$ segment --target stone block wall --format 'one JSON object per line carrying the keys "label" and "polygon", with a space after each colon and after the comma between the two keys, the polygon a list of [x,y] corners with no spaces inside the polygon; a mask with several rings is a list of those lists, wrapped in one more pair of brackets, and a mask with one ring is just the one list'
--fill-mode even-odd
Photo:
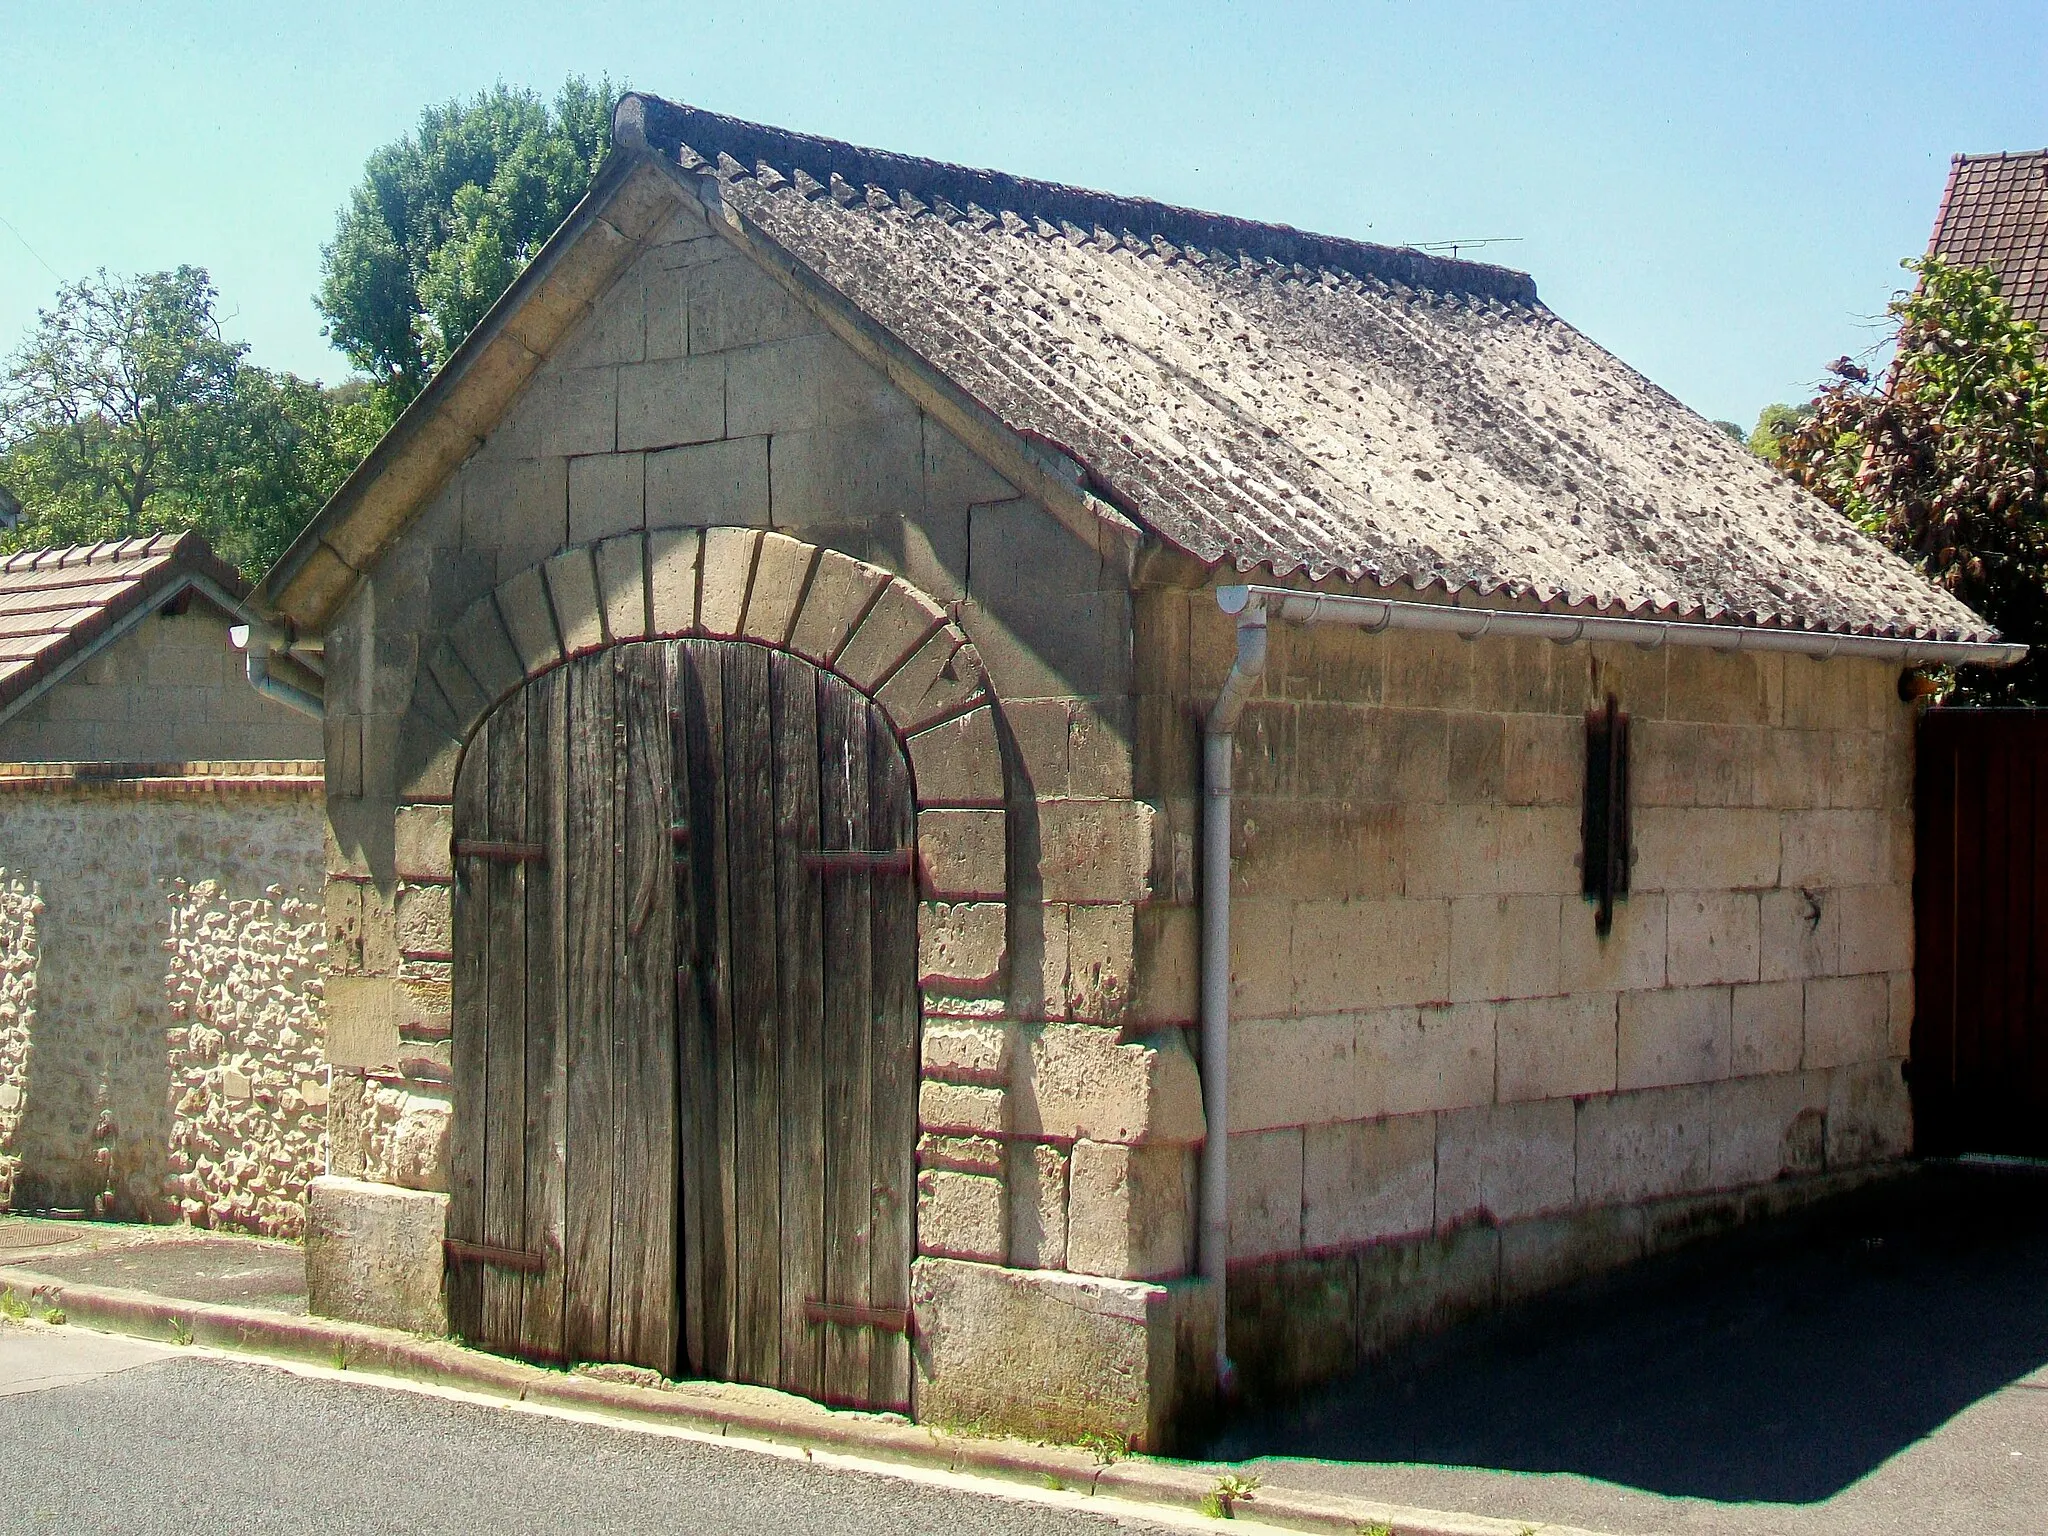
{"label": "stone block wall", "polygon": [[183,595],[179,612],[147,614],[129,631],[88,658],[62,680],[0,723],[0,762],[162,763],[192,761],[275,761],[314,758],[322,749],[319,723],[257,693],[246,681],[243,656],[230,645],[227,632],[232,620],[196,594]]}
{"label": "stone block wall", "polygon": [[[658,231],[415,521],[375,560],[327,634],[332,1163],[337,1176],[431,1192],[448,1187],[451,1013],[449,807],[462,742],[485,709],[561,657],[648,635],[731,635],[785,646],[839,672],[876,698],[907,740],[918,802],[923,1058],[917,1232],[922,1262],[1062,1270],[1141,1287],[1105,1314],[1150,1328],[1146,1281],[1185,1274],[1191,1259],[1193,1150],[1203,1134],[1197,1073],[1178,1028],[1154,1031],[1139,1004],[1138,929],[1161,875],[1159,819],[1133,787],[1129,565],[1086,544],[971,453],[731,245],[686,212]],[[932,1297],[979,1288],[941,1268]],[[920,1410],[966,1413],[966,1396]],[[1134,1427],[1161,1422],[1148,1401]]]}
{"label": "stone block wall", "polygon": [[[1877,662],[1436,637],[1273,625],[1267,678],[1239,725],[1232,909],[1231,1261],[1247,1266],[1754,1185],[1900,1156],[1911,1138],[1902,1072],[1912,1010],[1912,710],[1896,699],[1895,670]],[[1149,590],[1139,599],[1143,788],[1161,802],[1176,847],[1194,836],[1199,810],[1194,725],[1231,664],[1233,631],[1207,591]],[[1604,940],[1579,884],[1584,712],[1612,693],[1632,716],[1633,885]],[[1184,954],[1197,910],[1163,905],[1148,918],[1158,942]],[[1176,1006],[1193,1017],[1197,995],[1183,983]]]}
{"label": "stone block wall", "polygon": [[10,1205],[296,1236],[303,1223],[306,1186],[325,1163],[319,771],[316,764],[191,764],[180,777],[81,776],[59,765],[0,768],[0,1182]]}

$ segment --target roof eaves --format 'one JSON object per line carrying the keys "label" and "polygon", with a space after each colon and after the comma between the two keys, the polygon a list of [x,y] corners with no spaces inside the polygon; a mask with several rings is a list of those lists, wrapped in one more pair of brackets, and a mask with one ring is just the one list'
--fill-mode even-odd
{"label": "roof eaves", "polygon": [[249,617],[247,581],[214,554],[201,535],[190,530],[115,544],[64,547],[36,552],[37,560],[18,566],[9,560],[6,569],[60,569],[121,561],[152,562],[127,577],[118,569],[106,572],[107,580],[128,580],[133,584],[80,619],[28,663],[0,676],[0,724],[65,679],[71,672],[139,624],[157,605],[190,587],[238,617]]}

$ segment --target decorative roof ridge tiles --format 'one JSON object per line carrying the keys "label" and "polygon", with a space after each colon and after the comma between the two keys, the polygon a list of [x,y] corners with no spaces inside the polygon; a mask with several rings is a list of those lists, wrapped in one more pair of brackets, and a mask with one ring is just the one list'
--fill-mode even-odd
{"label": "decorative roof ridge tiles", "polygon": [[1283,266],[1346,272],[1432,292],[1465,294],[1513,305],[1537,305],[1534,279],[1514,270],[1285,226],[860,146],[737,119],[634,92],[621,102],[620,123],[631,122],[636,103],[643,142],[659,152],[724,181],[757,180],[763,164],[778,174],[768,191],[793,181],[802,196],[809,184],[860,200],[863,188],[876,187],[896,209],[906,193],[926,207],[917,217],[941,217],[938,206],[1014,215],[1026,231],[1041,223],[1060,239],[1062,224],[1111,232],[1146,245],[1163,238],[1175,247],[1244,255]]}

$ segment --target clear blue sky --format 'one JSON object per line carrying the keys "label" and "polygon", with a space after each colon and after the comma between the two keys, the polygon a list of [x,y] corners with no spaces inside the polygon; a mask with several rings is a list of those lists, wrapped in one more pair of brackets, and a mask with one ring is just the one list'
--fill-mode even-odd
{"label": "clear blue sky", "polygon": [[321,245],[368,152],[410,128],[423,104],[503,80],[552,90],[568,72],[601,75],[727,113],[864,143],[1392,243],[1513,236],[1479,254],[1531,271],[1548,305],[1700,411],[1748,423],[1772,399],[1801,398],[1829,358],[1870,346],[1901,257],[1923,249],[1951,153],[2048,145],[2048,4],[1607,4],[1232,4],[1213,0],[984,6],[791,3],[254,5],[0,0],[0,220],[0,348],[11,351],[61,277],[197,263],[213,271],[230,325],[259,362],[333,380],[345,374],[311,307]]}

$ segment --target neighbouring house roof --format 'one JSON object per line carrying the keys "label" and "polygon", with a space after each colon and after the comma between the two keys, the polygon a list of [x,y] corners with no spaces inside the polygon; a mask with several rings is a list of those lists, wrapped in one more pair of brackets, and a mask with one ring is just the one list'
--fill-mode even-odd
{"label": "neighbouring house roof", "polygon": [[4,718],[163,604],[194,588],[231,614],[239,611],[249,588],[236,572],[216,557],[196,531],[87,545],[24,551],[0,559],[0,718]]}
{"label": "neighbouring house roof", "polygon": [[1991,267],[2001,279],[2001,290],[2019,318],[2048,325],[2048,149],[2028,152],[1954,156],[1928,250],[1958,264]]}
{"label": "neighbouring house roof", "polygon": [[1092,517],[1139,529],[1216,567],[1543,602],[1547,605],[1871,634],[1974,640],[1994,635],[1975,614],[1543,306],[1529,277],[1503,269],[874,151],[628,94],[617,108],[614,155],[582,206],[258,590],[258,599],[302,627],[318,627],[591,303],[661,218],[641,170],[651,164],[712,223],[904,384],[990,432],[967,439],[1012,478],[1049,459],[1078,463]]}

